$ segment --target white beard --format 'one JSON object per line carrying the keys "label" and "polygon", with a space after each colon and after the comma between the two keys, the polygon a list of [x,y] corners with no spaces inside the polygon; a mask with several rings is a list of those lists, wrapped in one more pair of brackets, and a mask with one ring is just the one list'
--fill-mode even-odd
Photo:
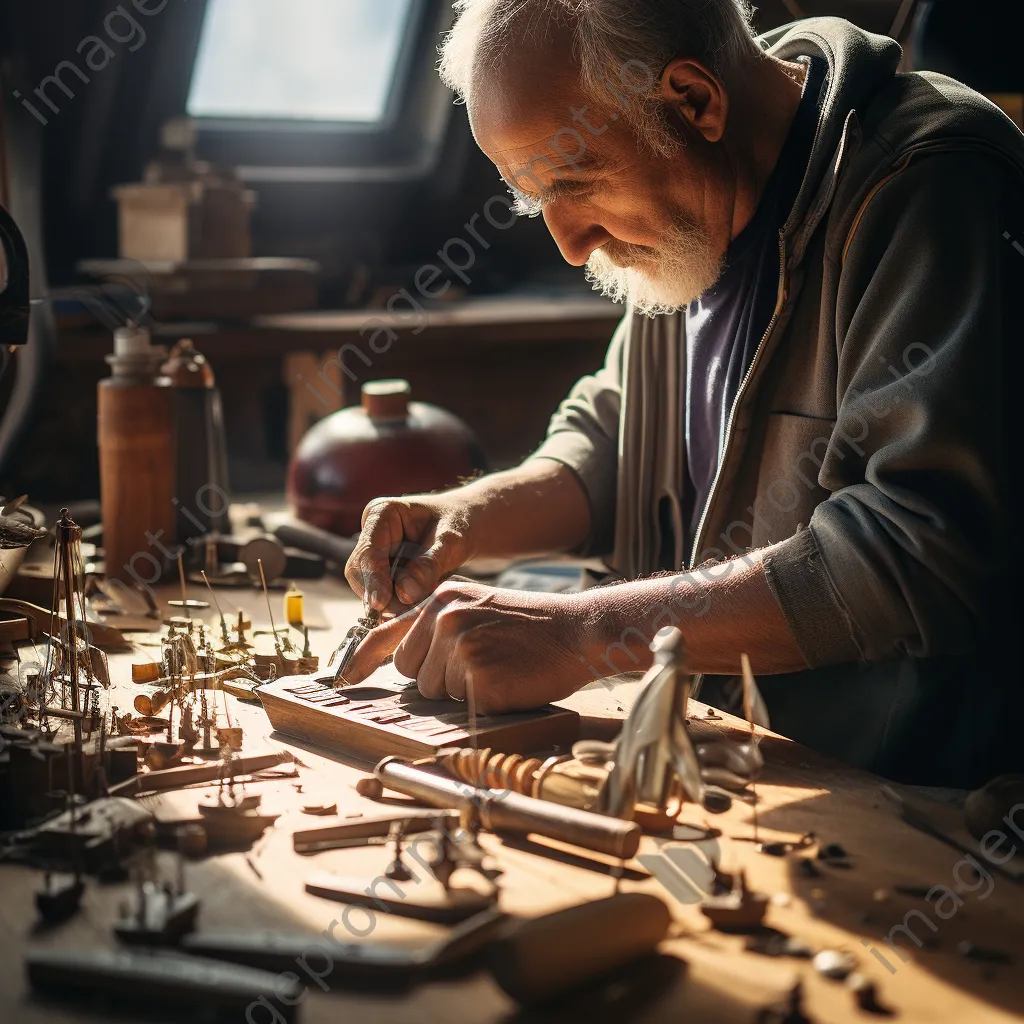
{"label": "white beard", "polygon": [[677,311],[684,308],[701,295],[717,281],[721,272],[722,258],[714,255],[707,234],[696,225],[676,227],[665,237],[656,252],[648,247],[611,242],[617,260],[613,260],[604,247],[592,253],[586,265],[587,277],[596,290],[616,301],[630,303],[636,312],[650,316]]}

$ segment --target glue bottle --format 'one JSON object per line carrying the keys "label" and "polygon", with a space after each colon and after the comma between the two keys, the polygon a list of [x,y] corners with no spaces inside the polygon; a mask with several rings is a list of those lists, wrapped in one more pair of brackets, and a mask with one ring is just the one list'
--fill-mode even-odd
{"label": "glue bottle", "polygon": [[292,582],[283,597],[285,619],[291,626],[301,627],[304,622],[303,592],[297,588],[296,584]]}

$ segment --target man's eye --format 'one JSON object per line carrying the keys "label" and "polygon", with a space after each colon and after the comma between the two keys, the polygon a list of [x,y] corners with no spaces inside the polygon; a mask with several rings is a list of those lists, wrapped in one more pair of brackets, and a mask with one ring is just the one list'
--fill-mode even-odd
{"label": "man's eye", "polygon": [[593,190],[593,184],[588,181],[567,181],[563,180],[558,182],[554,188],[558,196],[565,198],[582,198],[590,195]]}
{"label": "man's eye", "polygon": [[509,190],[514,199],[512,210],[517,216],[522,217],[534,218],[538,216],[542,213],[542,203],[540,199],[529,196],[514,187],[510,186]]}

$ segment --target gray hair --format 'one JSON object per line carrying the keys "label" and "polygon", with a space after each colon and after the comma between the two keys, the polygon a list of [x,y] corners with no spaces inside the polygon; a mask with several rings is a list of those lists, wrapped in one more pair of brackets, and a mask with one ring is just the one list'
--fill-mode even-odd
{"label": "gray hair", "polygon": [[[751,26],[752,9],[747,0],[456,0],[457,21],[442,44],[439,70],[443,82],[468,101],[479,62],[496,63],[523,41],[542,42],[554,24],[570,25],[583,88],[605,108],[610,101],[609,84],[632,93],[633,109],[625,113],[640,135],[659,149],[664,148],[664,120],[650,100],[664,68],[678,55],[700,60],[727,83],[741,64],[763,56]],[[635,88],[641,78],[646,78],[646,87]]]}

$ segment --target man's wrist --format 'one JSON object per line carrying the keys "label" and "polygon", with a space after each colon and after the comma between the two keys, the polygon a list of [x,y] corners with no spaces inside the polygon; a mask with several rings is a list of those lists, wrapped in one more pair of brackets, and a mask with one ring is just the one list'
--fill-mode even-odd
{"label": "man's wrist", "polygon": [[646,620],[654,618],[637,613],[637,600],[635,584],[624,583],[592,588],[573,595],[578,634],[577,645],[582,659],[602,676],[647,669],[652,661],[650,645],[660,625],[654,626]]}

